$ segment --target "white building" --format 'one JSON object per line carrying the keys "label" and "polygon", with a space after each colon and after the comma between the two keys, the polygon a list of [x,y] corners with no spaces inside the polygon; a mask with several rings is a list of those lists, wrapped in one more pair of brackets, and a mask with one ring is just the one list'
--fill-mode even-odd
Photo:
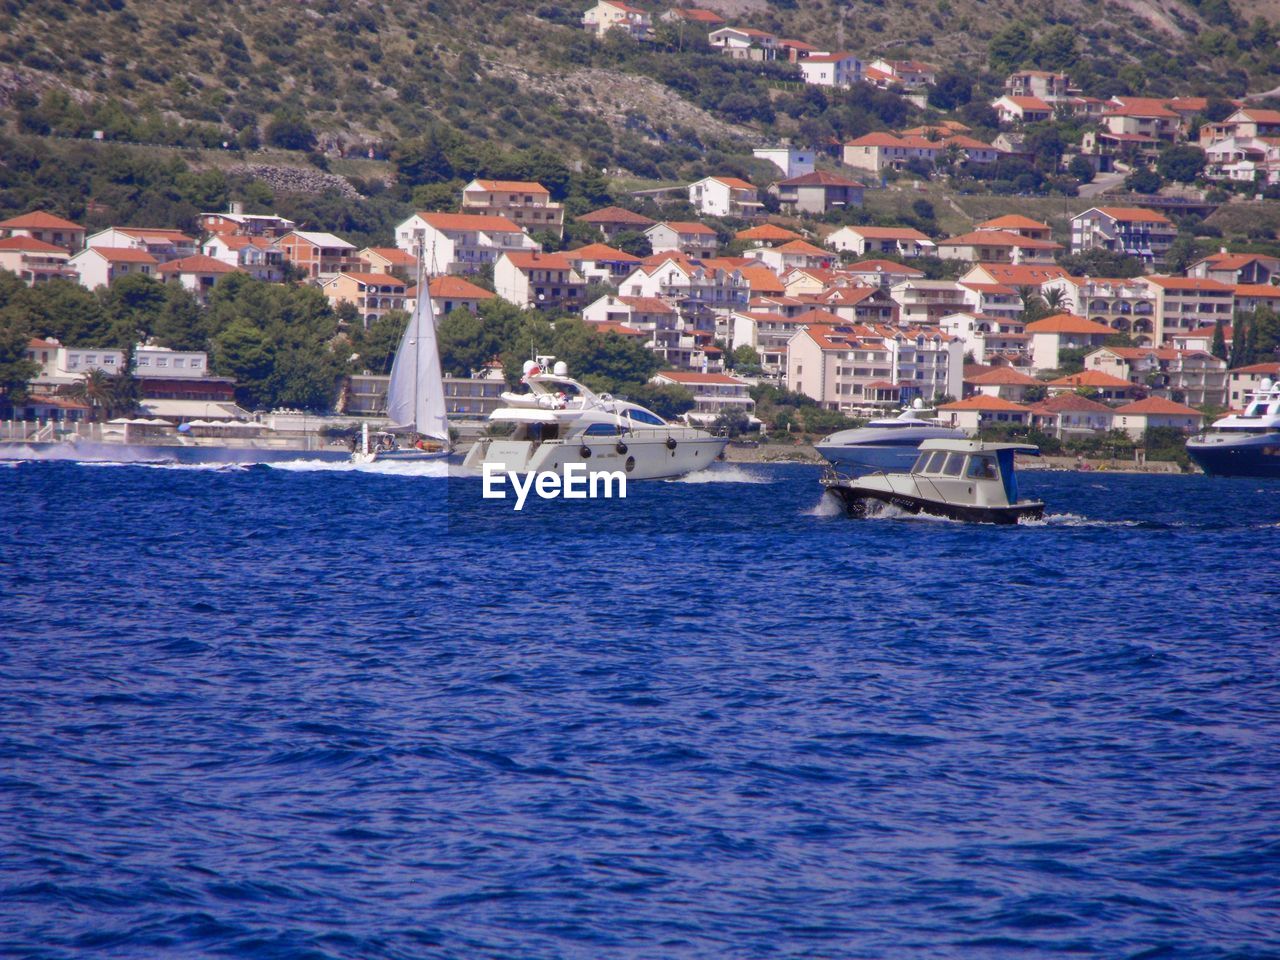
{"label": "white building", "polygon": [[778,168],[786,179],[814,172],[816,155],[814,150],[787,146],[756,148],[752,152],[756,158],[768,161]]}
{"label": "white building", "polygon": [[208,361],[206,353],[197,351],[176,351],[169,348],[148,344],[137,344],[134,353],[134,374],[140,378],[151,377],[178,378],[199,378],[208,376]]}
{"label": "white building", "polygon": [[147,252],[159,263],[191,256],[197,253],[198,245],[195,240],[178,230],[155,228],[111,227],[89,236],[86,240],[86,247],[134,249]]}
{"label": "white building", "polygon": [[156,258],[144,250],[131,248],[87,247],[68,260],[68,266],[74,269],[78,275],[80,284],[89,289],[108,286],[121,277],[132,274],[154,276],[158,265]]}
{"label": "white building", "polygon": [[26,358],[38,364],[40,370],[33,382],[48,385],[64,385],[83,378],[89,372],[96,369],[109,374],[119,374],[124,368],[124,354],[121,350],[98,348],[76,348],[64,346],[56,339],[31,340],[26,351]]}
{"label": "white building", "polygon": [[505,252],[541,250],[541,246],[516,225],[504,217],[468,214],[418,212],[396,226],[396,246],[407,253],[414,254],[421,248],[424,256],[424,269],[430,276],[447,272],[458,273],[476,272],[483,264],[493,263]]}
{"label": "white building", "polygon": [[934,254],[937,246],[927,235],[913,228],[861,226],[844,226],[827,236],[824,243],[836,251],[849,251],[863,258],[886,253],[895,254],[910,258]]}
{"label": "white building", "polygon": [[759,201],[757,188],[749,182],[733,177],[713,176],[692,183],[689,187],[689,201],[701,213],[706,216],[748,218],[758,216],[764,205]]}
{"label": "white building", "polygon": [[753,419],[755,404],[749,393],[749,384],[744,380],[722,373],[707,373],[679,370],[666,370],[655,375],[650,382],[657,384],[676,385],[689,390],[694,396],[696,407],[685,416],[692,421],[710,423],[723,413],[739,411]]}
{"label": "white building", "polygon": [[833,53],[817,53],[797,62],[805,83],[831,87],[848,88],[861,81],[863,74],[863,64],[854,54],[842,51]]}

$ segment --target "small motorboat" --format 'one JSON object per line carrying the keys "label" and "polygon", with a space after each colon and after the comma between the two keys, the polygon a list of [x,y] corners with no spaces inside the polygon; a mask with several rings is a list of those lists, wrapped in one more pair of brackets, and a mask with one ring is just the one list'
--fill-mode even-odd
{"label": "small motorboat", "polygon": [[1024,518],[1037,519],[1043,516],[1045,504],[1040,501],[1018,499],[1014,454],[1040,455],[1035,445],[950,439],[932,439],[921,442],[919,454],[909,473],[877,473],[855,478],[843,477],[831,471],[821,479],[827,493],[836,498],[850,517],[864,518],[883,504],[914,514],[923,513],[971,522],[1013,524]]}

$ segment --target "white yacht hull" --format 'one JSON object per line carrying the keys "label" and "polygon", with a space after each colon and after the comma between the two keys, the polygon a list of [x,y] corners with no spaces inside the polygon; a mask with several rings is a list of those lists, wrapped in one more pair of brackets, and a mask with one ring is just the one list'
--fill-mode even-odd
{"label": "white yacht hull", "polygon": [[630,480],[668,479],[680,477],[711,466],[721,454],[728,442],[726,438],[704,435],[675,440],[674,446],[669,446],[665,437],[637,438],[591,437],[584,441],[551,440],[538,443],[526,440],[482,439],[471,448],[463,465],[479,472],[488,462],[506,472],[521,474],[529,472],[553,472],[562,474],[566,463],[585,464],[589,471],[620,472]]}
{"label": "white yacht hull", "polygon": [[443,459],[449,457],[449,452],[445,450],[427,451],[411,448],[403,449],[364,452],[358,451],[351,454],[351,461],[358,465],[372,464],[378,462],[418,462]]}

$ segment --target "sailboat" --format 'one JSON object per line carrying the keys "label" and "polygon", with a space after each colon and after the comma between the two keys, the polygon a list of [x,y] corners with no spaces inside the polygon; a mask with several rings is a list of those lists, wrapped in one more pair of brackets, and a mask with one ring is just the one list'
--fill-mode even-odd
{"label": "sailboat", "polygon": [[366,423],[362,426],[361,445],[352,455],[352,461],[361,464],[383,461],[415,461],[447,457],[451,447],[435,324],[435,314],[427,280],[422,274],[420,255],[418,298],[394,357],[387,394],[387,414],[392,427],[371,437]]}

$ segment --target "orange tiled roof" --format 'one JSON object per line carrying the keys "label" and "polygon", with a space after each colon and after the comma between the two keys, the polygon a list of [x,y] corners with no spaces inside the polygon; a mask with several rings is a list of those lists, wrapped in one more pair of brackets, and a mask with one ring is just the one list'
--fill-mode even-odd
{"label": "orange tiled roof", "polygon": [[84,227],[68,220],[56,216],[43,211],[34,211],[0,222],[0,229],[62,229],[83,231]]}
{"label": "orange tiled roof", "polygon": [[1203,417],[1199,410],[1161,397],[1149,397],[1114,409],[1116,414],[1139,415],[1185,415],[1199,417]]}
{"label": "orange tiled roof", "polygon": [[1027,324],[1025,331],[1032,334],[1039,333],[1064,333],[1094,335],[1113,335],[1115,331],[1108,327],[1090,320],[1084,317],[1067,313],[1061,313]]}

